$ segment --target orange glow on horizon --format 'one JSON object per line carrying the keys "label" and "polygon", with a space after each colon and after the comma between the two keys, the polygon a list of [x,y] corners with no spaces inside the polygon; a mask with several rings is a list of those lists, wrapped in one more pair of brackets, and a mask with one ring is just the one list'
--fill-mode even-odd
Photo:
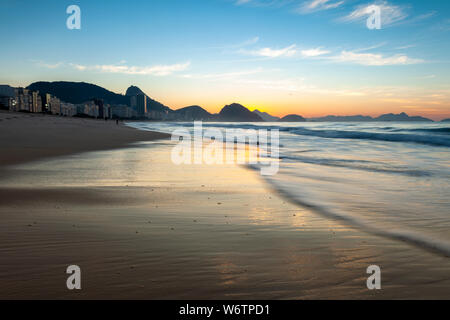
{"label": "orange glow on horizon", "polygon": [[359,115],[377,117],[383,114],[391,113],[398,114],[404,112],[411,116],[422,116],[437,121],[450,118],[450,104],[439,105],[438,107],[434,106],[409,105],[405,104],[382,101],[358,101],[353,100],[339,101],[340,100],[331,101],[305,100],[299,103],[291,101],[287,101],[282,104],[271,102],[265,102],[255,103],[247,99],[237,100],[230,99],[225,102],[221,101],[208,101],[203,105],[196,103],[181,103],[178,99],[165,102],[173,109],[177,109],[192,105],[199,105],[210,113],[219,113],[224,106],[233,103],[238,103],[246,107],[251,111],[257,109],[262,112],[266,112],[272,116],[283,117],[290,114],[297,114],[307,118],[323,117],[329,115],[344,116]]}

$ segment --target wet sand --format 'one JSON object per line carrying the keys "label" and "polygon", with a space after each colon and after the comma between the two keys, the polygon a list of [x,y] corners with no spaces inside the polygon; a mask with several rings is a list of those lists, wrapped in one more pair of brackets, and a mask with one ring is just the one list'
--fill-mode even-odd
{"label": "wet sand", "polygon": [[[311,211],[287,202],[263,183],[257,173],[238,166],[174,165],[170,160],[171,144],[166,140],[141,143],[128,148],[73,154],[0,168],[0,299],[96,299],[100,298],[123,299],[412,299],[450,298],[450,259],[415,248],[404,243],[376,237],[319,216]],[[382,268],[382,291],[369,291],[366,286],[366,268],[374,263]],[[75,264],[82,269],[82,291],[69,291],[66,287],[66,267]]]}

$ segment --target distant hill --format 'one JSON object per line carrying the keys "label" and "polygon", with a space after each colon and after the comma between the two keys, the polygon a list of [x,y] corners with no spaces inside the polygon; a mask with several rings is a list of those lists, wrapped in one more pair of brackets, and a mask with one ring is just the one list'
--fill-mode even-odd
{"label": "distant hill", "polygon": [[183,108],[173,111],[176,116],[177,120],[186,121],[206,121],[211,120],[215,117],[214,116],[199,106],[191,106]]}
{"label": "distant hill", "polygon": [[410,116],[405,113],[396,114],[388,113],[390,114],[385,114],[375,118],[368,116],[357,115],[349,116],[337,116],[331,115],[323,117],[317,118],[311,118],[307,121],[319,122],[323,121],[324,122],[363,122],[378,121],[401,122],[412,122],[417,121],[428,122],[432,122],[433,120],[418,116]]}
{"label": "distant hill", "polygon": [[218,116],[218,121],[237,122],[260,122],[264,121],[258,114],[253,113],[243,106],[234,102],[233,104],[225,106],[220,112]]}
{"label": "distant hill", "polygon": [[304,122],[307,120],[301,116],[293,114],[292,114],[284,117],[279,120],[281,122]]}
{"label": "distant hill", "polygon": [[427,122],[433,122],[433,120],[418,116],[412,116],[412,117],[403,112],[404,113],[396,114],[392,114],[392,113],[382,115],[374,119],[374,121],[408,121],[412,122],[416,121]]}
{"label": "distant hill", "polygon": [[441,120],[441,122],[450,122],[450,118],[448,119]]}
{"label": "distant hill", "polygon": [[371,121],[375,120],[372,117],[368,116],[357,115],[351,116],[340,116],[330,115],[328,116],[308,119],[308,121],[327,122],[356,122]]}
{"label": "distant hill", "polygon": [[41,93],[48,93],[59,98],[63,101],[75,104],[79,104],[85,102],[94,98],[99,99],[103,99],[105,103],[114,104],[130,105],[129,97],[109,91],[99,86],[83,82],[72,82],[61,81],[57,82],[36,82],[31,84],[27,88],[34,91],[38,90]]}
{"label": "distant hill", "polygon": [[126,96],[129,97],[141,94],[145,94],[147,97],[147,109],[154,111],[167,112],[172,112],[172,110],[168,107],[157,101],[152,99],[139,88],[136,86],[130,86],[126,91]]}
{"label": "distant hill", "polygon": [[280,118],[278,117],[273,116],[265,112],[262,112],[257,109],[252,112],[254,113],[261,117],[264,121],[271,122],[275,122],[280,120]]}

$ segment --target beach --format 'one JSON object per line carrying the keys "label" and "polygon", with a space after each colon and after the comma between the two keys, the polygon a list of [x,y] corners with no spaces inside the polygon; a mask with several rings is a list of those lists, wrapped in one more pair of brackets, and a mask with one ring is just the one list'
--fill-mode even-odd
{"label": "beach", "polygon": [[134,142],[152,140],[167,137],[167,135],[155,132],[147,132],[134,130],[122,125],[117,125],[114,120],[105,121],[86,118],[76,118],[27,113],[19,113],[4,111],[0,111],[0,132],[2,149],[9,151],[3,152],[0,161],[1,166],[33,161],[39,159],[83,152],[125,147]]}
{"label": "beach", "polygon": [[[79,119],[1,112],[0,131],[2,154],[0,161],[0,299],[434,299],[446,299],[450,293],[450,259],[407,243],[370,234],[339,221],[325,218],[310,208],[302,207],[284,197],[262,179],[258,172],[236,165],[174,165],[170,157],[173,145],[166,134],[138,130],[110,121]],[[82,276],[82,290],[69,291],[66,286],[66,268],[70,265],[79,265]],[[382,271],[382,290],[368,290],[366,268],[371,265],[379,265]]]}

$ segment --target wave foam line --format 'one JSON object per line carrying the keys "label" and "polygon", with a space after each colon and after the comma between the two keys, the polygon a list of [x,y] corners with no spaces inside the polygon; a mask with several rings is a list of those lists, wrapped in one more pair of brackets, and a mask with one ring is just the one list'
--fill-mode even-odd
{"label": "wave foam line", "polygon": [[[311,203],[294,194],[278,183],[271,177],[265,177],[266,181],[278,192],[289,201],[297,205],[311,209],[326,218],[337,220],[358,228],[368,233],[390,239],[404,242],[430,251],[446,257],[450,257],[450,242],[438,239],[436,239],[414,232],[403,230],[386,230],[378,228],[371,223],[363,219],[346,214],[334,211],[326,207]],[[257,169],[253,165],[250,169]]]}

